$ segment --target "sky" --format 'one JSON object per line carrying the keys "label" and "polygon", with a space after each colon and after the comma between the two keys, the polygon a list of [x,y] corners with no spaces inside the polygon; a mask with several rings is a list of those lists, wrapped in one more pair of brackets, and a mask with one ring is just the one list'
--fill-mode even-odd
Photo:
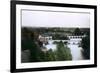
{"label": "sky", "polygon": [[89,28],[90,26],[90,14],[89,13],[85,13],[77,12],[78,13],[74,12],[60,12],[56,11],[58,12],[50,11],[34,11],[30,10],[32,11],[26,10],[22,10],[22,16],[21,14],[22,18],[22,21],[21,19],[22,25],[21,23],[22,27],[60,27],[73,28],[77,28],[75,27],[80,28]]}

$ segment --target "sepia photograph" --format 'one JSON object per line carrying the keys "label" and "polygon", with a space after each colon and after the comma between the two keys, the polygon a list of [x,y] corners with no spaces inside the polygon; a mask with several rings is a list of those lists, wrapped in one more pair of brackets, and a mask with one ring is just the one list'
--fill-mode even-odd
{"label": "sepia photograph", "polygon": [[90,59],[90,15],[89,13],[81,12],[72,12],[54,11],[36,10],[38,11],[26,10],[22,10],[22,18],[21,35],[21,61],[22,63],[33,62],[57,61],[66,61],[81,60],[85,60]]}

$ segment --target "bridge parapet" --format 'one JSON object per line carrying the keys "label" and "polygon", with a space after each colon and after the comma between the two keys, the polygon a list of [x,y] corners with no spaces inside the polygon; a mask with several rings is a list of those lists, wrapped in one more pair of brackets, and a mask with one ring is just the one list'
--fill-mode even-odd
{"label": "bridge parapet", "polygon": [[85,35],[81,35],[83,36],[66,36],[70,39],[75,39],[73,38],[77,39],[85,37]]}

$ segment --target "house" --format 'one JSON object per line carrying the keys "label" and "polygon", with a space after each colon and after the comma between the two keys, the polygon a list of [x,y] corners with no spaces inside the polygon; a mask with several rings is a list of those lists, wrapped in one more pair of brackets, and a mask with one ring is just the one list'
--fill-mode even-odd
{"label": "house", "polygon": [[44,43],[48,42],[48,40],[52,40],[52,36],[44,35],[39,35],[38,39],[40,39],[38,40]]}

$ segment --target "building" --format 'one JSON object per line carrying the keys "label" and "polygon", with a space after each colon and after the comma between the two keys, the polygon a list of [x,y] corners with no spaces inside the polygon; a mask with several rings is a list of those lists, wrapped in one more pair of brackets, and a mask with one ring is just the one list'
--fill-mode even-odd
{"label": "building", "polygon": [[38,40],[44,43],[48,42],[48,40],[52,40],[52,36],[43,35],[39,35],[38,39],[40,39]]}

